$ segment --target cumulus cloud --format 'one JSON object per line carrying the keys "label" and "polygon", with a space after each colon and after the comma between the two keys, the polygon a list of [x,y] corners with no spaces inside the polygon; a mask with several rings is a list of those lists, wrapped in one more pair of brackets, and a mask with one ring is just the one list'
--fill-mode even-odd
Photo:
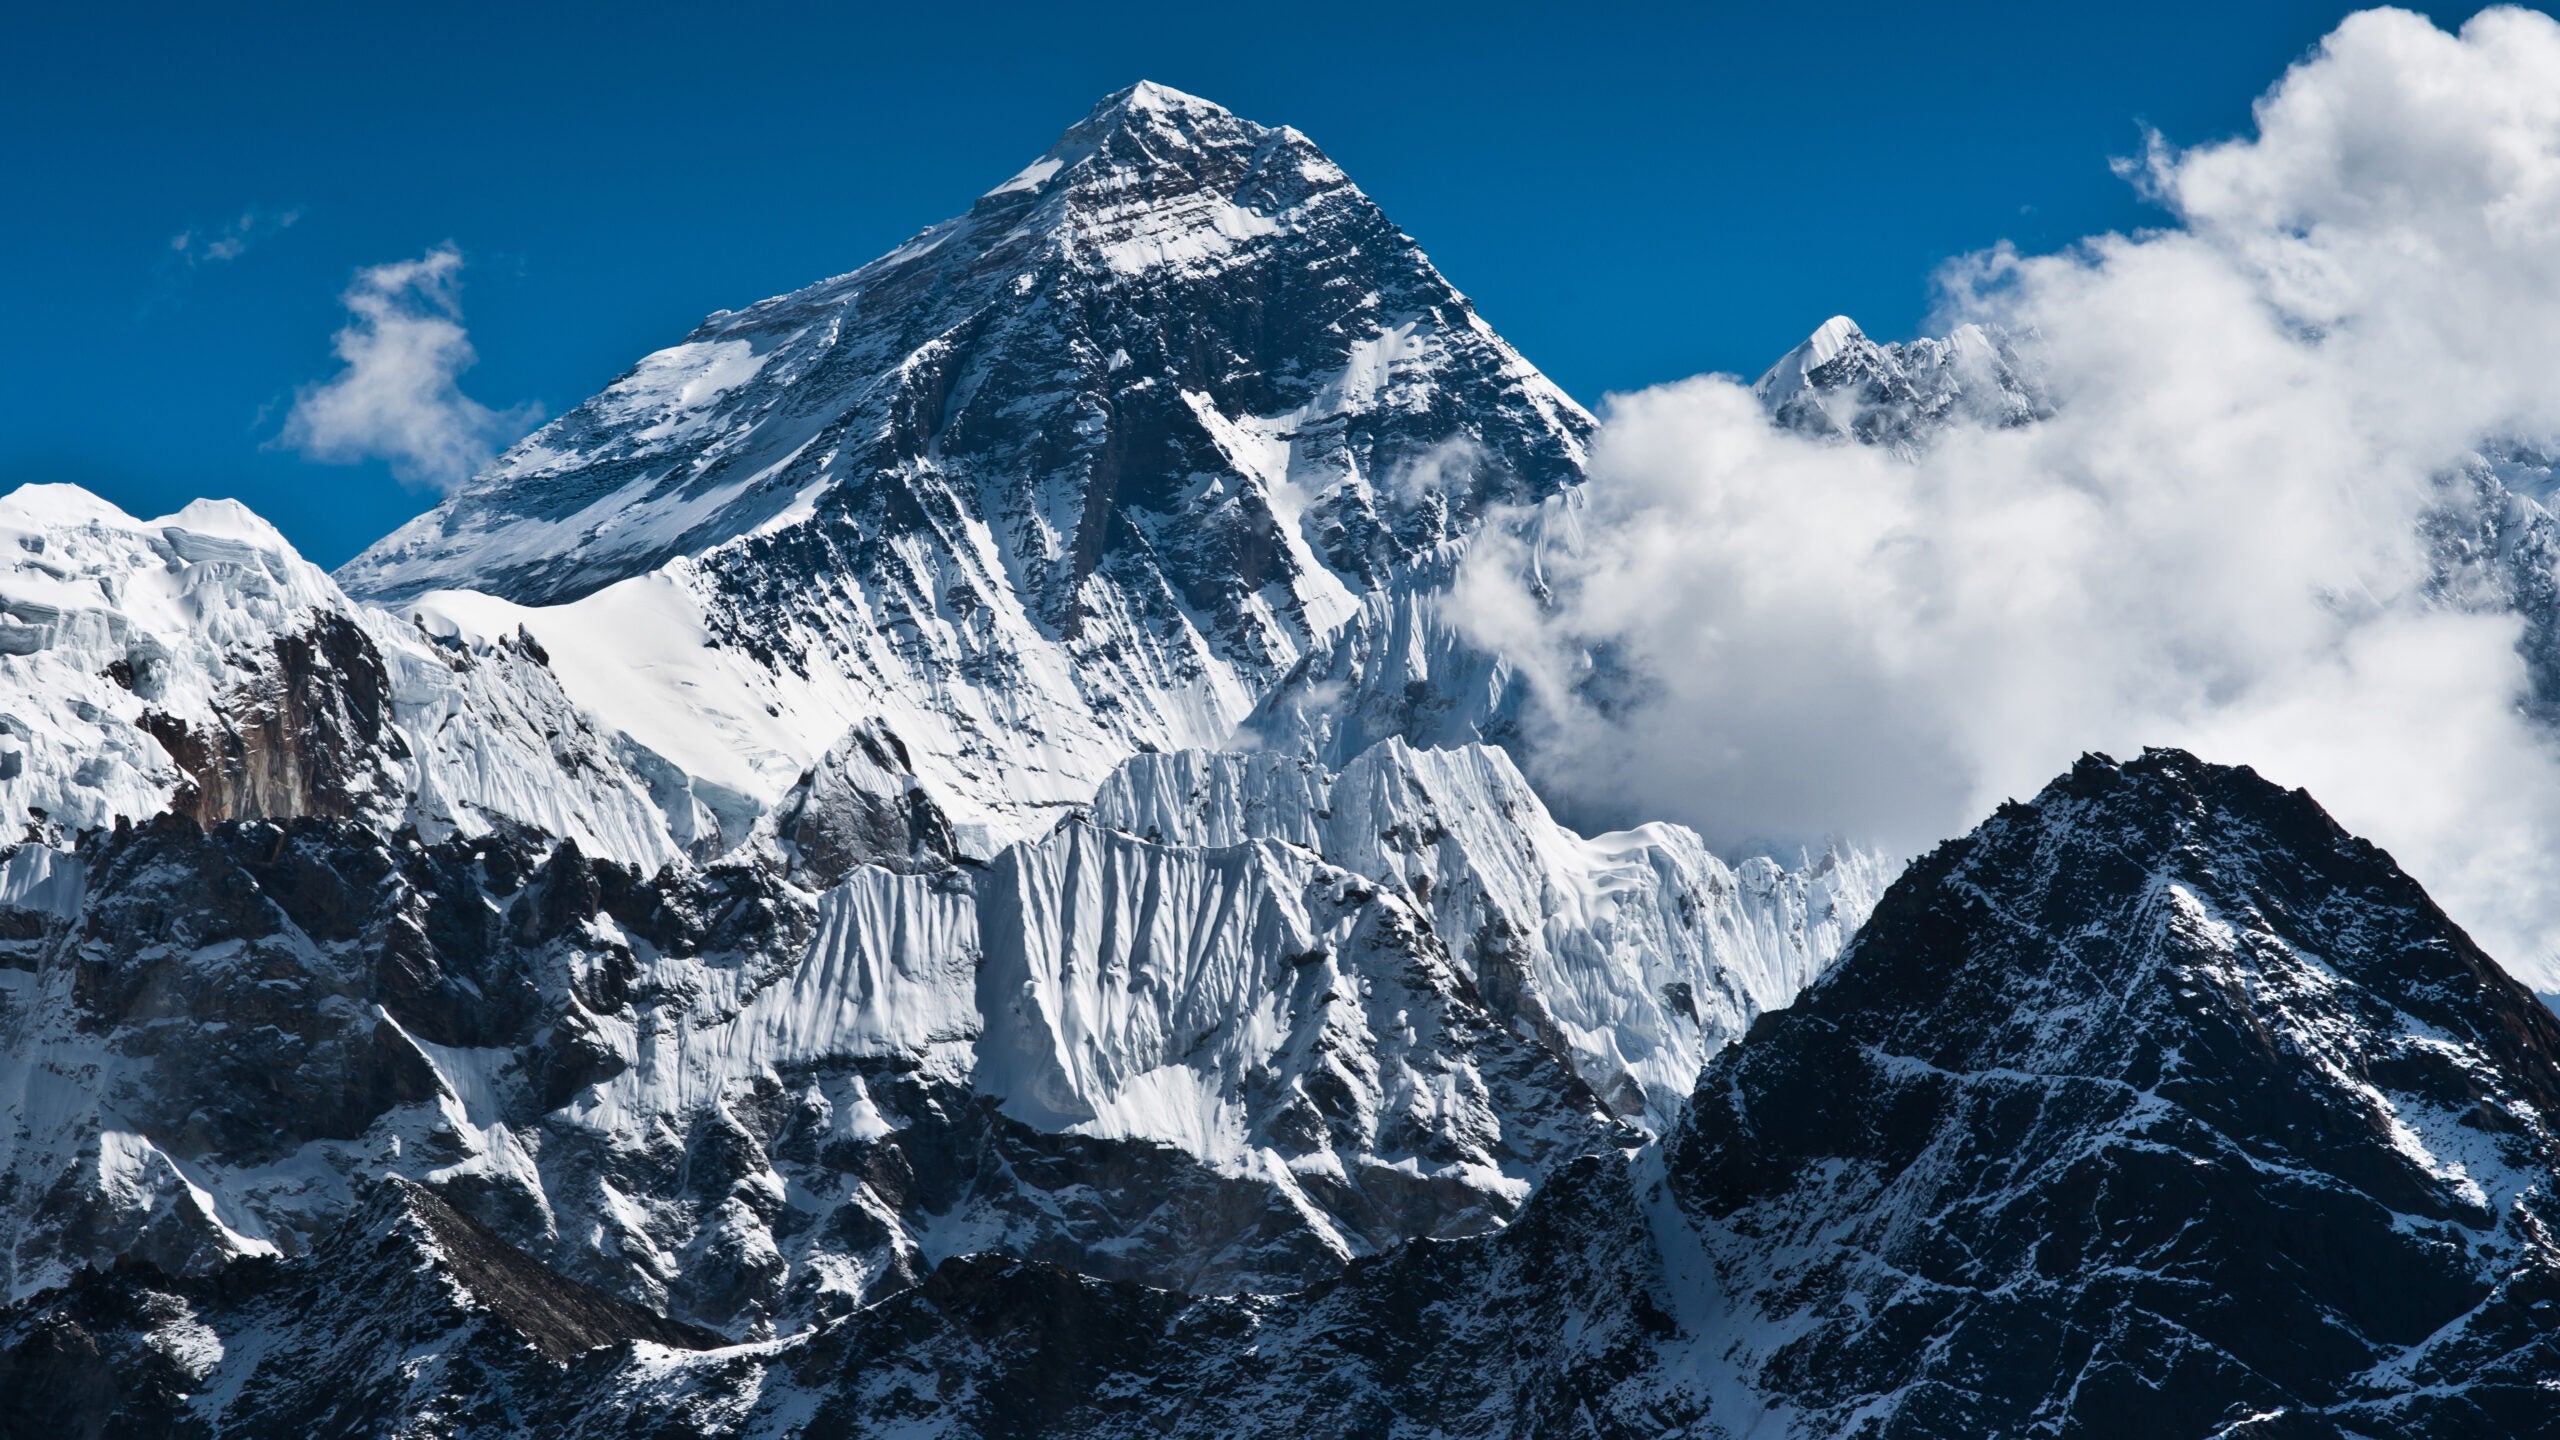
{"label": "cumulus cloud", "polygon": [[1539,699],[1540,781],[1586,817],[1675,814],[1732,848],[1842,834],[1912,852],[2040,785],[2081,751],[2176,743],[2308,788],[2348,825],[2385,845],[2502,960],[2548,991],[2560,983],[2560,750],[2529,713],[2516,616],[2449,604],[2421,525],[2484,445],[2551,446],[2560,435],[2560,49],[2560,25],[2527,11],[2490,10],[2452,34],[2399,10],[2352,15],[2257,103],[2253,136],[2181,151],[2158,139],[2127,170],[2175,216],[2175,226],[2034,257],[2003,249],[1963,260],[1941,277],[1943,324],[1980,320],[2026,337],[2054,413],[2022,428],[1958,422],[1914,455],[1780,432],[1735,379],[1709,376],[1616,399],[1597,443],[1576,554],[1542,556],[1544,591],[1521,588],[1527,558],[1500,541],[1481,547],[1460,581],[1475,636],[1513,659]]}
{"label": "cumulus cloud", "polygon": [[335,335],[332,348],[344,367],[329,380],[300,388],[276,442],[324,464],[384,459],[402,482],[449,489],[463,481],[541,417],[536,404],[495,411],[461,392],[458,378],[477,358],[462,322],[457,291],[464,257],[448,243],[420,257],[362,269],[342,298],[351,318]]}

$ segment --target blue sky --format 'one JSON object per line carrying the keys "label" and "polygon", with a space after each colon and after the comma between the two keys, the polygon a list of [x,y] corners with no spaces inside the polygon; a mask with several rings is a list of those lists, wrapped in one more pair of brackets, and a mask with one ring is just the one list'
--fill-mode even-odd
{"label": "blue sky", "polygon": [[[2108,168],[2148,124],[2185,143],[2244,130],[2250,101],[2350,7],[2329,4],[1624,6],[1193,5],[796,7],[720,5],[62,7],[16,17],[12,82],[0,92],[0,161],[15,202],[0,235],[0,290],[15,342],[0,348],[0,485],[70,479],[146,515],[206,493],[246,499],[323,564],[335,564],[433,500],[376,465],[318,465],[272,444],[296,387],[327,376],[340,294],[356,269],[454,243],[466,258],[461,303],[480,360],[463,387],[484,404],[564,410],[701,318],[856,266],[1004,179],[1109,90],[1148,77],[1309,133],[1410,231],[1496,326],[1582,400],[1710,369],[1754,372],[1832,312],[1849,312],[1880,337],[1908,336],[1924,321],[1935,265],[2005,238],[2031,250],[2160,220]],[[2450,25],[2476,6],[2428,9]]]}

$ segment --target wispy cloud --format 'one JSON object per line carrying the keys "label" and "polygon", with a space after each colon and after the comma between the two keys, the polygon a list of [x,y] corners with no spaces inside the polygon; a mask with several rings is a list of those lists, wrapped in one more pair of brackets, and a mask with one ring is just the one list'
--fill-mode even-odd
{"label": "wispy cloud", "polygon": [[251,205],[217,226],[192,226],[173,235],[168,242],[169,262],[181,268],[192,269],[234,261],[255,245],[292,227],[303,217],[300,207],[273,209]]}
{"label": "wispy cloud", "polygon": [[2176,743],[2308,788],[2346,823],[2386,845],[2492,951],[2546,988],[2560,988],[2560,749],[2519,702],[2528,686],[2515,615],[2446,603],[2420,524],[2448,503],[2447,479],[2499,442],[2560,445],[2560,24],[2522,10],[2490,9],[2452,35],[2403,10],[2353,15],[2257,104],[2255,136],[2182,152],[2157,144],[2131,171],[2179,222],[2163,232],[2095,237],[2062,254],[1975,256],[1945,276],[1945,315],[2032,335],[2056,413],[2020,430],[1959,423],[1916,458],[1780,432],[1734,379],[1705,377],[1620,399],[1598,441],[1581,555],[1549,565],[1550,595],[1522,591],[1518,557],[1480,549],[1463,614],[1537,683],[1546,727],[1542,782],[1598,813],[1685,818],[1729,845],[1843,832],[1913,851],[2058,773],[2079,750]]}
{"label": "wispy cloud", "polygon": [[450,490],[488,462],[500,447],[541,420],[541,406],[529,403],[501,410],[484,405],[461,392],[458,377],[478,359],[461,320],[458,289],[464,258],[449,242],[417,258],[364,268],[341,298],[351,317],[332,342],[343,367],[334,377],[299,389],[276,442],[320,463],[343,464],[384,459],[402,482]]}

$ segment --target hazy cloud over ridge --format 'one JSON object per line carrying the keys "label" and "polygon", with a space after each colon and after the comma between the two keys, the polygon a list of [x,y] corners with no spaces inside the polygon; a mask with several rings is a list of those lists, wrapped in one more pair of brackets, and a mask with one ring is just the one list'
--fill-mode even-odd
{"label": "hazy cloud over ridge", "polygon": [[[2495,9],[2451,35],[2404,11],[2353,15],[2258,103],[2255,136],[2180,152],[2160,143],[2128,168],[2178,219],[2164,232],[2094,238],[2062,255],[1976,255],[1942,276],[1944,321],[1978,320],[2033,334],[2054,417],[2021,430],[1957,425],[1915,459],[1775,431],[1740,382],[1709,376],[1616,399],[1598,442],[1580,555],[1546,566],[1555,600],[1542,607],[1512,583],[1520,557],[1482,546],[1461,581],[1477,636],[1516,660],[1543,701],[1542,784],[1587,811],[1685,819],[1728,846],[1846,834],[1911,851],[1968,826],[2004,796],[2026,794],[2084,750],[2176,743],[2311,789],[2345,823],[2388,847],[2500,958],[2547,990],[2560,982],[2560,752],[2518,705],[2526,686],[2515,616],[2458,612],[2433,595],[2417,525],[2445,476],[2490,442],[2560,437],[2560,24],[2534,13]],[[1614,669],[1607,687],[1586,686],[1582,657],[1597,651]]]}
{"label": "hazy cloud over ridge", "polygon": [[458,379],[477,359],[462,323],[457,290],[464,257],[449,242],[417,259],[363,268],[342,298],[351,319],[332,339],[343,368],[329,380],[300,388],[276,443],[323,463],[355,463],[384,459],[401,481],[445,490],[459,484],[542,417],[538,404],[495,410],[462,393]]}

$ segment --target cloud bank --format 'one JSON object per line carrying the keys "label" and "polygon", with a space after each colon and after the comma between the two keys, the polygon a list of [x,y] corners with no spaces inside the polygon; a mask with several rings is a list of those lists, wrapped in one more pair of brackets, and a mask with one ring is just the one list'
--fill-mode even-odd
{"label": "cloud bank", "polygon": [[381,458],[402,482],[448,490],[462,482],[542,417],[537,404],[495,411],[461,392],[459,378],[478,358],[461,323],[457,289],[464,258],[448,243],[417,259],[364,268],[342,297],[351,319],[333,338],[333,349],[344,367],[329,380],[300,388],[276,442],[321,463],[346,464]]}
{"label": "cloud bank", "polygon": [[2058,773],[2079,751],[2174,743],[2309,789],[2347,825],[2384,845],[2511,969],[2548,991],[2560,983],[2560,750],[2525,710],[2519,619],[2448,604],[2419,529],[2448,476],[2496,442],[2553,447],[2560,420],[2560,28],[2536,13],[2493,9],[2451,35],[2404,11],[2352,15],[2257,103],[2254,136],[2181,151],[2159,141],[2124,169],[2176,218],[2161,232],[2099,236],[2057,255],[1979,254],[1941,275],[1941,322],[1983,321],[2028,336],[2055,413],[2021,429],[1957,423],[1915,457],[1779,432],[1735,379],[1710,376],[1615,399],[1597,445],[1577,555],[1544,558],[1548,595],[1521,590],[1522,555],[1483,545],[1460,580],[1476,637],[1514,660],[1540,702],[1538,778],[1573,810],[1619,819],[1670,813],[1734,848],[1842,834],[1914,853]]}

